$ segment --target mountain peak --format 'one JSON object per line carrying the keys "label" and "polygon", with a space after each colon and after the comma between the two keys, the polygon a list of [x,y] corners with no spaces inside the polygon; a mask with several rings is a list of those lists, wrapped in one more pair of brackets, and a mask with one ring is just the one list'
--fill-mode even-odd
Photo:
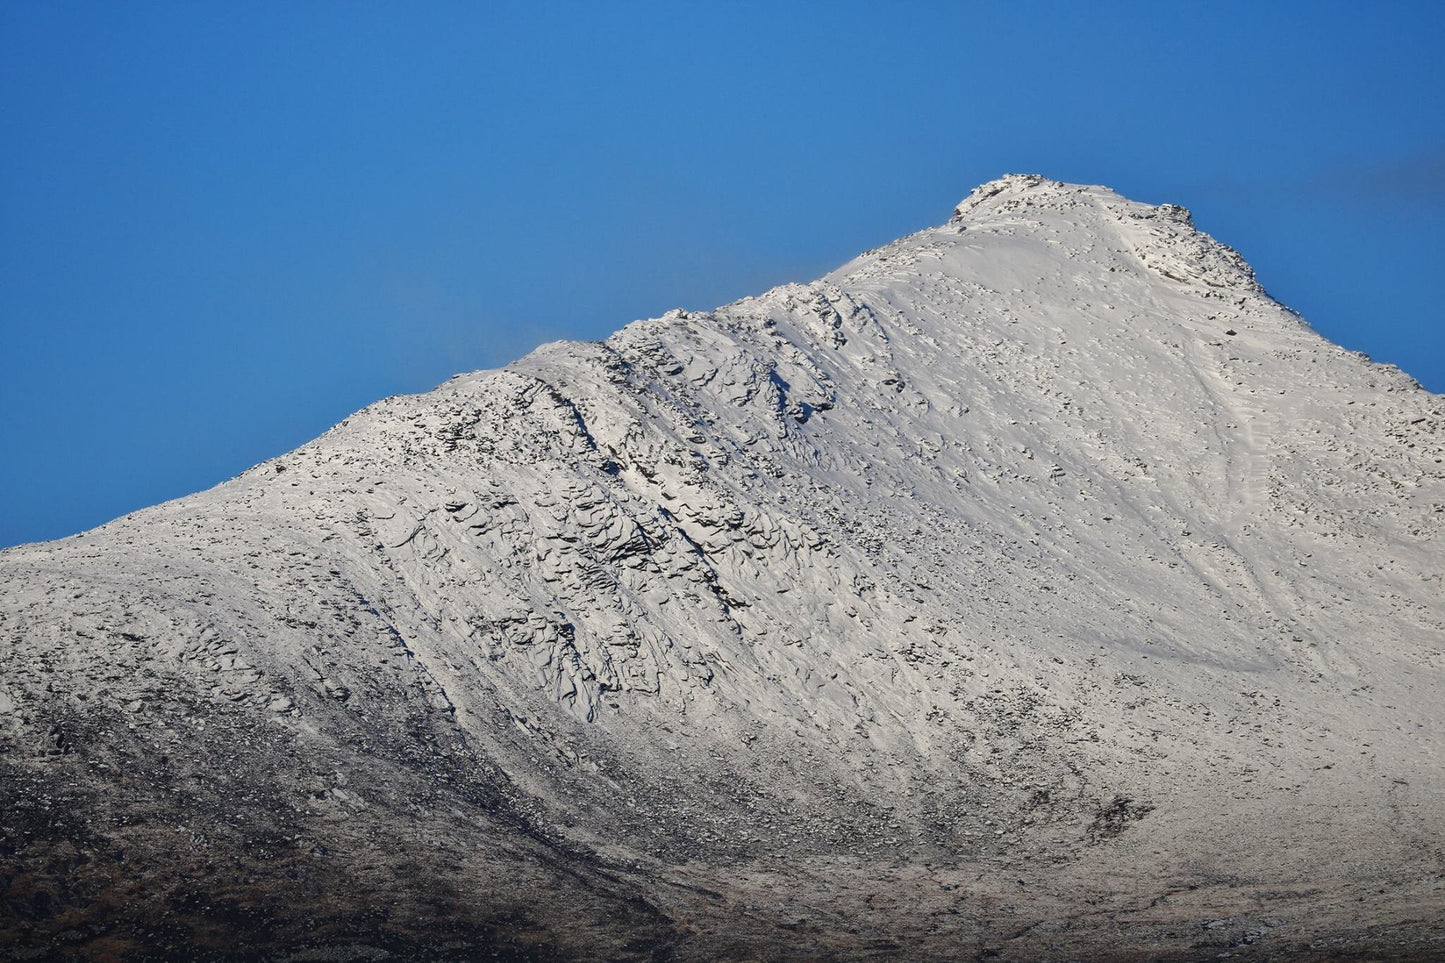
{"label": "mountain peak", "polygon": [[956,231],[1001,230],[1014,235],[1024,231],[1049,237],[1067,246],[1071,237],[1076,246],[1088,247],[1110,237],[1156,274],[1174,282],[1264,294],[1250,266],[1238,252],[1195,227],[1190,210],[1173,203],[1153,205],[1131,200],[1104,186],[1074,184],[1052,180],[1037,174],[1009,174],[979,186],[957,205],[947,227]]}
{"label": "mountain peak", "polygon": [[1059,198],[1089,190],[1108,191],[1104,188],[1094,188],[1053,180],[1038,174],[1010,173],[975,187],[954,209],[952,220],[958,221],[967,217],[970,212],[995,206],[1003,202],[1027,197],[1036,202]]}
{"label": "mountain peak", "polygon": [[1010,173],[975,187],[955,208],[950,222],[959,223],[980,212],[1001,209],[1016,209],[1021,206],[1067,208],[1074,206],[1080,198],[1092,198],[1105,206],[1130,211],[1136,218],[1142,210],[1152,212],[1151,216],[1171,221],[1186,227],[1193,227],[1192,216],[1188,209],[1176,204],[1147,205],[1132,201],[1101,185],[1085,185],[1054,180],[1039,174]]}
{"label": "mountain peak", "polygon": [[[594,343],[552,343],[508,366],[372,405],[311,443],[212,490],[127,516],[79,538],[0,552],[0,840],[23,921],[0,920],[0,940],[35,956],[81,932],[95,955],[181,931],[282,957],[377,941],[419,958],[442,937],[474,941],[458,956],[523,946],[594,958],[876,958],[888,945],[919,958],[1056,958],[1065,931],[1071,958],[1193,957],[1248,943],[1275,959],[1298,947],[1440,937],[1439,863],[1445,775],[1429,754],[1445,719],[1444,623],[1438,539],[1445,530],[1445,404],[1401,375],[1330,344],[1261,292],[1239,255],[1194,228],[1183,208],[1135,203],[1105,188],[1011,174],[972,191],[949,223],[884,246],[811,283],[790,285],[707,312],[673,311]],[[16,888],[64,879],[44,901]]]}

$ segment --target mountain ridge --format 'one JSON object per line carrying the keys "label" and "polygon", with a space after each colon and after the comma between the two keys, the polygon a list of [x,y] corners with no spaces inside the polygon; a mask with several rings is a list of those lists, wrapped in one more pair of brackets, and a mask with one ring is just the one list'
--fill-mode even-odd
{"label": "mountain ridge", "polygon": [[[995,951],[1006,956],[1216,955],[1207,913],[1239,944],[1298,952],[1320,938],[1381,949],[1352,906],[1432,947],[1442,936],[1417,913],[1440,902],[1441,773],[1427,736],[1438,725],[1445,616],[1438,599],[1445,404],[1401,373],[1332,346],[1264,292],[1239,254],[1195,229],[1184,208],[1142,205],[1101,189],[1012,174],[972,191],[948,222],[872,250],[810,284],[790,284],[716,309],[633,322],[602,342],[554,342],[509,365],[368,406],[312,442],[205,492],[137,513],[72,539],[4,551],[2,722],[9,784],[49,787],[13,800],[4,843],[27,868],[64,865],[75,842],[174,857],[164,826],[216,826],[225,839],[191,850],[203,894],[243,889],[237,905],[266,907],[276,949],[308,946],[307,911],[333,941],[374,924],[388,945],[413,947],[438,925],[508,951],[566,954],[603,939],[607,956],[809,954],[827,958]],[[85,892],[51,897],[107,934],[147,917],[90,860]],[[258,837],[308,869],[291,881],[251,852]],[[34,801],[81,792],[84,832]],[[247,790],[260,800],[231,833],[214,820]],[[16,917],[10,939],[49,939],[43,914]],[[568,907],[599,905],[620,924],[586,922]],[[174,894],[177,879],[154,867],[145,886]],[[1348,866],[1317,838],[1352,840]],[[194,918],[170,940],[201,939]],[[344,913],[318,910],[348,891]]]}

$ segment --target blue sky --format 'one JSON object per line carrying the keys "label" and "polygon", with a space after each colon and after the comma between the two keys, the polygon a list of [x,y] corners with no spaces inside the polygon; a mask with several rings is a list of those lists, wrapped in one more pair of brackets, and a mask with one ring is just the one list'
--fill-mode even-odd
{"label": "blue sky", "polygon": [[388,394],[425,390],[456,372],[503,364],[547,339],[601,337],[630,320],[681,306],[705,309],[784,281],[809,279],[867,248],[944,219],[973,185],[1014,170],[1109,186],[1139,200],[1184,203],[1202,228],[1242,251],[1269,290],[1334,340],[1401,366],[1435,391],[1445,390],[1445,333],[1438,290],[1445,277],[1445,14],[1438,3],[575,3],[12,3],[0,5],[0,479],[0,545],[67,535],[146,505],[205,488],[307,440],[359,407]]}

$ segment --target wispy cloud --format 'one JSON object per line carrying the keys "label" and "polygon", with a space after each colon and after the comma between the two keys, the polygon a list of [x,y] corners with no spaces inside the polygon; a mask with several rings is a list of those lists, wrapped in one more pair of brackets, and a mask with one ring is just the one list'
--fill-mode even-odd
{"label": "wispy cloud", "polygon": [[1367,163],[1344,165],[1322,172],[1311,186],[1320,192],[1335,195],[1343,194],[1364,200],[1404,202],[1434,205],[1445,203],[1445,145],[1441,145],[1412,156]]}

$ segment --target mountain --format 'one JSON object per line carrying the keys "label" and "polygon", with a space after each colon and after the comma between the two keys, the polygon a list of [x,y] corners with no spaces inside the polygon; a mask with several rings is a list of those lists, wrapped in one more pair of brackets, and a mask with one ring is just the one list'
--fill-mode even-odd
{"label": "mountain", "polygon": [[709,312],[672,311],[595,343],[550,343],[514,364],[371,405],[308,444],[209,491],[132,514],[76,537],[0,553],[0,938],[19,958],[516,959],[1429,959],[1445,954],[1445,590],[1445,403],[1399,371],[1333,345],[1265,293],[1240,255],[1195,229],[1183,207],[1137,204],[1106,189],[1012,175],[973,190],[947,223],[868,252],[814,283],[787,285]]}

